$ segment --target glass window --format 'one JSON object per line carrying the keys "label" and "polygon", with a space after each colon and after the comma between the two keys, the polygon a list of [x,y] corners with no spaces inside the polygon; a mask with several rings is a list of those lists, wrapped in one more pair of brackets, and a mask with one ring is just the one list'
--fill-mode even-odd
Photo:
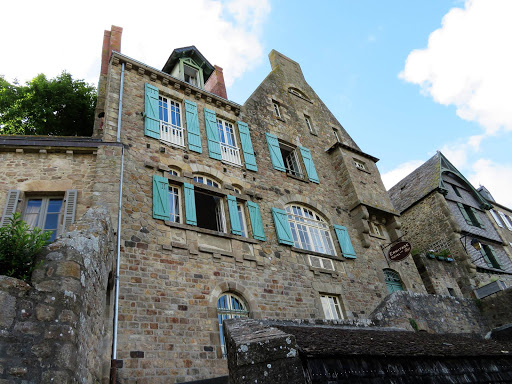
{"label": "glass window", "polygon": [[391,269],[384,269],[385,281],[388,292],[388,293],[392,293],[396,291],[402,291],[404,290],[402,282],[399,274],[395,271]]}
{"label": "glass window", "polygon": [[222,160],[238,165],[241,165],[240,153],[238,148],[234,131],[233,125],[230,123],[221,119],[217,119],[217,123],[220,145]]}
{"label": "glass window", "polygon": [[185,64],[184,65],[184,81],[194,86],[198,86],[199,83],[198,78],[198,74],[199,72],[195,69]]}
{"label": "glass window", "polygon": [[328,320],[334,320],[343,319],[343,315],[341,309],[340,303],[338,297],[330,295],[325,295],[321,294],[321,301],[324,312],[325,318]]}
{"label": "glass window", "polygon": [[215,181],[210,178],[201,176],[194,176],[193,180],[196,182],[197,182],[218,188],[220,188],[220,185]]}
{"label": "glass window", "polygon": [[361,160],[354,159],[354,163],[357,168],[362,170],[366,170],[366,166],[364,162],[360,161]]}
{"label": "glass window", "polygon": [[337,142],[341,142],[339,135],[338,129],[334,128],[333,129],[333,133],[335,137]]}
{"label": "glass window", "polygon": [[245,237],[249,237],[247,235],[247,229],[245,217],[244,208],[242,204],[238,202],[237,207],[238,215],[240,223],[241,231],[241,236]]}
{"label": "glass window", "polygon": [[169,204],[170,220],[171,222],[180,223],[180,191],[178,187],[170,185],[169,188]]}
{"label": "glass window", "polygon": [[179,102],[163,96],[159,96],[159,108],[160,130],[160,139],[165,142],[167,142],[181,146],[184,146],[184,139],[183,128],[181,122],[181,106]]}
{"label": "glass window", "polygon": [[52,232],[50,239],[50,241],[54,241],[57,235],[62,215],[63,198],[42,197],[44,198],[32,198],[27,201],[27,204],[24,212],[23,219],[32,229],[36,227],[43,229],[43,230]]}
{"label": "glass window", "polygon": [[273,102],[274,111],[276,115],[276,116],[280,118],[281,116],[279,104],[275,102]]}
{"label": "glass window", "polygon": [[286,172],[286,173],[299,178],[304,178],[304,174],[302,172],[300,164],[297,153],[295,149],[288,146],[280,143],[280,148]]}
{"label": "glass window", "polygon": [[227,293],[222,295],[219,299],[217,303],[217,311],[220,335],[221,346],[223,357],[227,356],[226,355],[226,349],[224,336],[223,329],[223,321],[226,319],[241,318],[245,318],[249,317],[249,313],[248,308],[243,299],[231,293]]}
{"label": "glass window", "polygon": [[311,122],[309,116],[305,115],[304,115],[307,127],[308,127],[309,132],[313,134],[315,133],[311,124]]}
{"label": "glass window", "polygon": [[290,205],[286,207],[287,215],[295,247],[325,254],[336,255],[328,225],[321,217],[309,209],[298,205]]}

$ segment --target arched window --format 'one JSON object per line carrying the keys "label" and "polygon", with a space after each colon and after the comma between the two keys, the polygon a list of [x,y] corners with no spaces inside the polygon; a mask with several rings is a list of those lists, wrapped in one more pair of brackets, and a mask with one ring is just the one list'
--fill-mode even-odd
{"label": "arched window", "polygon": [[211,186],[218,188],[220,187],[219,183],[218,183],[212,179],[204,176],[194,176],[193,180],[196,182],[198,182],[206,185]]}
{"label": "arched window", "polygon": [[404,290],[402,282],[399,273],[391,269],[384,269],[385,281],[387,289],[389,293],[392,293],[396,291],[402,291]]}
{"label": "arched window", "polygon": [[316,213],[309,209],[299,205],[287,205],[286,210],[295,247],[321,253],[332,255],[336,255],[328,224]]}
{"label": "arched window", "polygon": [[243,299],[239,297],[232,293],[225,293],[218,299],[217,304],[217,310],[219,326],[221,347],[222,351],[223,357],[225,357],[227,352],[225,342],[223,331],[223,322],[225,319],[242,318],[247,318],[249,314],[248,308]]}

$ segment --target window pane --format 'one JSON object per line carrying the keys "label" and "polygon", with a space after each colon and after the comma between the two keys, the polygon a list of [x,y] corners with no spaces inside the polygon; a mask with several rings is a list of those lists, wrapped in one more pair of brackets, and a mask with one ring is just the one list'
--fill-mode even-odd
{"label": "window pane", "polygon": [[61,199],[51,199],[49,200],[48,209],[48,213],[59,213],[61,209],[63,200]]}
{"label": "window pane", "polygon": [[42,199],[32,199],[27,202],[27,207],[24,216],[24,221],[28,224],[31,229],[35,228],[38,224],[42,202]]}

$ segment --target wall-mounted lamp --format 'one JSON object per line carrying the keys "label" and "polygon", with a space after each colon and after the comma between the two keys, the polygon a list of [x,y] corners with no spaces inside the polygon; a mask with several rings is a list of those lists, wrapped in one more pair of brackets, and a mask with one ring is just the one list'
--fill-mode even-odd
{"label": "wall-mounted lamp", "polygon": [[[471,245],[475,250],[480,251],[481,249],[481,245],[479,241],[475,238],[472,238],[470,242]],[[461,244],[462,244],[466,253],[468,254],[467,247],[467,243],[466,243],[468,235],[470,234],[467,234],[460,237]],[[464,242],[463,240],[464,238]]]}

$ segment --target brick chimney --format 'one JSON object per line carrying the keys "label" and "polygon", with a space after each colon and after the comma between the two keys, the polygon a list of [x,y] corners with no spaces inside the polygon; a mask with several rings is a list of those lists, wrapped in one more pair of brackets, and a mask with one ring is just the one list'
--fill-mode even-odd
{"label": "brick chimney", "polygon": [[222,68],[214,64],[214,72],[213,72],[204,86],[205,90],[217,95],[227,100],[227,95]]}

